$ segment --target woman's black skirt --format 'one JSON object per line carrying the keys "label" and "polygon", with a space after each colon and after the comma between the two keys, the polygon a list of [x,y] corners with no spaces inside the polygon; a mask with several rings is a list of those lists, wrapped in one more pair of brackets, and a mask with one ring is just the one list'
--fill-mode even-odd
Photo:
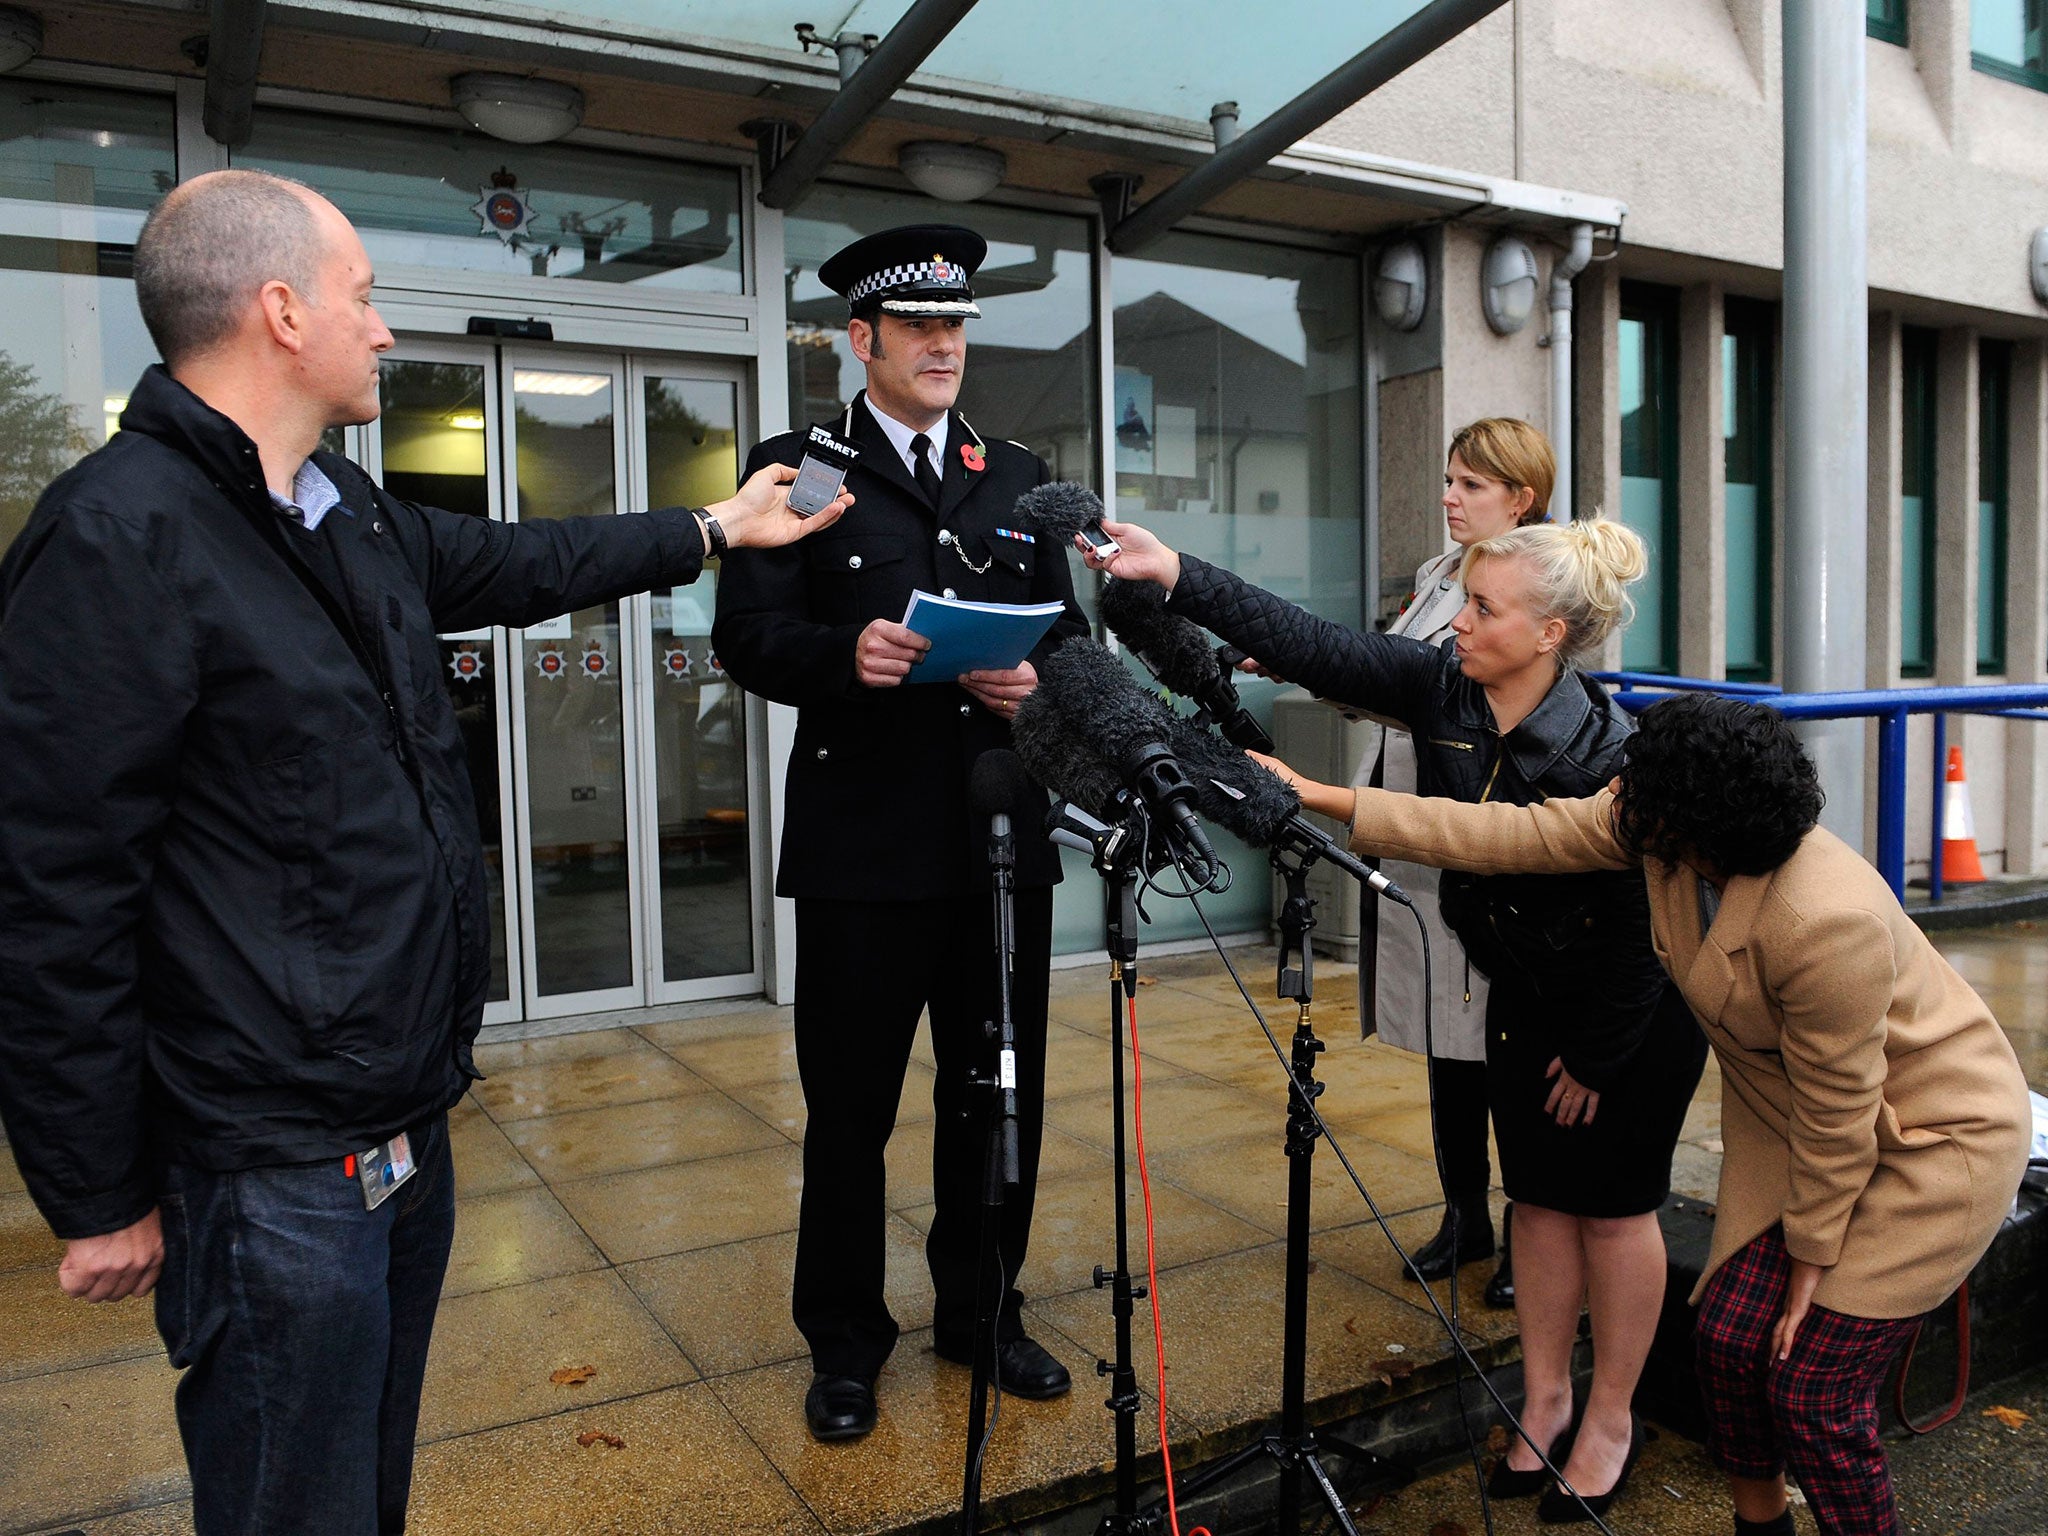
{"label": "woman's black skirt", "polygon": [[1594,1123],[1563,1127],[1543,1107],[1556,1080],[1544,1075],[1572,1023],[1571,1003],[1547,1001],[1510,978],[1495,979],[1489,994],[1486,1028],[1488,1094],[1505,1191],[1510,1199],[1582,1217],[1624,1217],[1655,1211],[1669,1194],[1672,1157],[1691,1100],[1703,1073],[1708,1044],[1676,987],[1667,984],[1643,1042],[1618,1078],[1601,1093]]}

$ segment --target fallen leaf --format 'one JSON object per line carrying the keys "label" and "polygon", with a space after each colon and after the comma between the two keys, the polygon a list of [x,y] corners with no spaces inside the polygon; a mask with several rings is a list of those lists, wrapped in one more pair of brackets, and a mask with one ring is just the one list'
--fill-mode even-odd
{"label": "fallen leaf", "polygon": [[625,1443],[622,1437],[609,1431],[588,1430],[578,1434],[576,1438],[578,1445],[585,1448],[601,1443],[614,1450],[625,1449]]}
{"label": "fallen leaf", "polygon": [[1138,985],[1142,987],[1156,985],[1158,978],[1154,976],[1142,975],[1138,979]]}
{"label": "fallen leaf", "polygon": [[1510,1434],[1505,1425],[1495,1424],[1489,1431],[1486,1438],[1486,1447],[1489,1452],[1497,1455],[1505,1452],[1510,1444]]}
{"label": "fallen leaf", "polygon": [[1456,1520],[1445,1519],[1433,1523],[1429,1529],[1429,1536],[1467,1536],[1467,1526]]}
{"label": "fallen leaf", "polygon": [[1983,1416],[1995,1418],[2009,1429],[2017,1429],[2031,1420],[2031,1416],[2023,1411],[2006,1406],[2001,1405],[1988,1408],[1983,1411]]}
{"label": "fallen leaf", "polygon": [[558,1386],[580,1386],[592,1379],[598,1372],[595,1366],[586,1364],[580,1366],[560,1368],[551,1373],[550,1382]]}
{"label": "fallen leaf", "polygon": [[1376,1373],[1389,1383],[1402,1381],[1413,1375],[1416,1368],[1413,1363],[1402,1360],[1382,1362],[1374,1368]]}
{"label": "fallen leaf", "polygon": [[1347,1334],[1356,1335],[1358,1331],[1356,1316],[1345,1318],[1343,1325],[1344,1330]]}

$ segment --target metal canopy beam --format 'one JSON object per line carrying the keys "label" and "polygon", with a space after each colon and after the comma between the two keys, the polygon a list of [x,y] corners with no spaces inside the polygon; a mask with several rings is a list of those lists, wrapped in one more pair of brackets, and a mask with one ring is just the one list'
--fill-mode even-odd
{"label": "metal canopy beam", "polygon": [[898,89],[972,8],[975,0],[916,0],[785,156],[763,180],[758,199],[769,208],[786,209],[794,205],[879,108]]}
{"label": "metal canopy beam", "polygon": [[250,136],[265,17],[265,0],[211,0],[207,44],[205,88],[202,119],[207,136],[230,148],[241,147]]}
{"label": "metal canopy beam", "polygon": [[1114,253],[1127,254],[1146,246],[1356,102],[1498,8],[1505,0],[1435,0],[1310,88],[1258,122],[1179,181],[1133,211],[1111,231],[1106,242]]}

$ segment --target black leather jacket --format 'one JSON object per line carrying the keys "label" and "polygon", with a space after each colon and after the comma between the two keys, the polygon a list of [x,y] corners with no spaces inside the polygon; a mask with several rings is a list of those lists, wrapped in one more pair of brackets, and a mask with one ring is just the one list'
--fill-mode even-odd
{"label": "black leather jacket", "polygon": [[[1227,639],[1279,675],[1326,698],[1401,721],[1416,739],[1419,793],[1473,802],[1492,800],[1520,804],[1592,795],[1618,772],[1632,722],[1597,683],[1568,669],[1530,715],[1502,736],[1482,688],[1464,676],[1451,639],[1437,646],[1403,636],[1363,632],[1323,619],[1196,557],[1182,556],[1182,573],[1167,606]],[[1569,1020],[1558,1046],[1573,1077],[1598,1092],[1611,1083],[1640,1047],[1668,981],[1651,946],[1646,888],[1638,871],[1479,877],[1447,871],[1440,884],[1439,907],[1474,963],[1496,982],[1521,982]]]}

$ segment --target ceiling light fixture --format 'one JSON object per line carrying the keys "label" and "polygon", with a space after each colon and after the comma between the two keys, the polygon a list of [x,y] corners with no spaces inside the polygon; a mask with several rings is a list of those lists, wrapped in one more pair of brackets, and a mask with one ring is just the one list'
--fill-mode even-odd
{"label": "ceiling light fixture", "polygon": [[0,73],[10,72],[27,63],[42,51],[43,35],[40,21],[32,14],[11,8],[0,8]]}
{"label": "ceiling light fixture", "polygon": [[513,143],[536,144],[557,140],[576,128],[583,119],[584,95],[578,88],[559,82],[493,73],[473,72],[460,75],[451,80],[451,96],[455,109],[476,128],[496,138]]}
{"label": "ceiling light fixture", "polygon": [[1006,158],[1000,151],[953,141],[916,141],[904,144],[898,151],[898,167],[917,189],[930,197],[949,202],[969,202],[986,195],[1000,184],[1007,170]]}
{"label": "ceiling light fixture", "polygon": [[516,393],[577,397],[589,397],[609,387],[610,376],[521,369],[515,371],[514,384]]}

